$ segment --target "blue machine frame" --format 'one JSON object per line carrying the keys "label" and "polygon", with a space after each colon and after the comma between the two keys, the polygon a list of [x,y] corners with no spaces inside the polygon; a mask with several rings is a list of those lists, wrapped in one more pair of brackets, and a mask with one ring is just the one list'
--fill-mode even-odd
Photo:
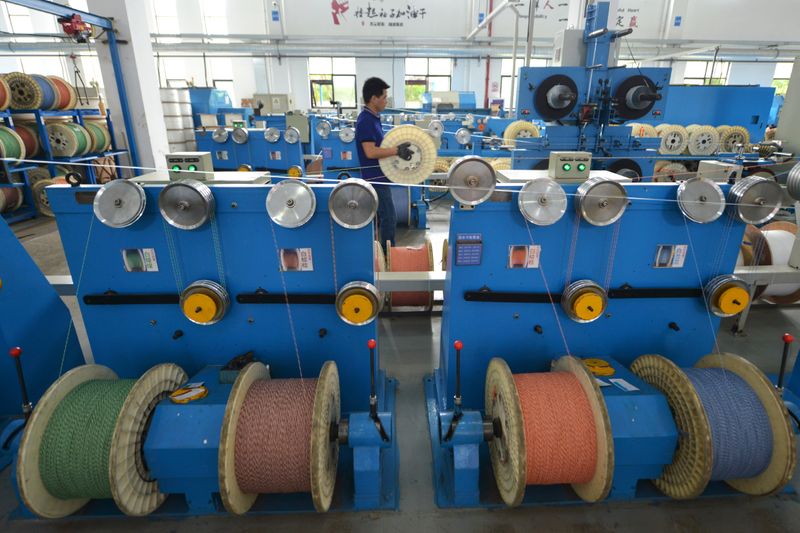
{"label": "blue machine frame", "polygon": [[303,153],[303,143],[299,142],[290,145],[283,137],[285,127],[280,132],[280,137],[274,142],[268,141],[265,136],[266,129],[248,129],[248,140],[241,144],[235,142],[231,133],[226,141],[222,143],[215,141],[212,136],[214,130],[208,129],[195,130],[195,136],[197,150],[211,152],[213,168],[217,170],[237,170],[243,165],[247,165],[254,170],[266,170],[285,175],[291,167],[299,167],[305,176],[305,169]]}

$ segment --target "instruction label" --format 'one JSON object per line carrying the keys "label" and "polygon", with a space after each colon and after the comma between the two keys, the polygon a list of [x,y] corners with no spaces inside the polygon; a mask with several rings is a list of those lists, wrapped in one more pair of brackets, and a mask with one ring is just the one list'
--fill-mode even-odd
{"label": "instruction label", "polygon": [[477,266],[481,264],[482,248],[482,234],[478,233],[458,233],[456,241],[456,266]]}
{"label": "instruction label", "polygon": [[659,245],[657,248],[654,264],[654,268],[682,268],[684,265],[689,245],[683,244],[677,245]]}
{"label": "instruction label", "polygon": [[342,151],[340,154],[340,159],[344,161],[347,161],[352,160],[352,151]]}
{"label": "instruction label", "polygon": [[313,257],[311,248],[289,248],[285,249],[281,249],[280,253],[281,271],[313,271]]}
{"label": "instruction label", "polygon": [[539,268],[541,249],[541,245],[509,245],[507,268]]}
{"label": "instruction label", "polygon": [[121,250],[124,268],[128,272],[159,272],[155,249],[150,248],[144,249],[125,249]]}
{"label": "instruction label", "polygon": [[608,381],[620,389],[626,392],[631,392],[640,390],[640,389],[624,379],[620,378],[610,378]]}
{"label": "instruction label", "polygon": [[271,151],[270,153],[269,151],[269,156],[270,160],[281,160],[282,158],[282,153],[279,151]]}
{"label": "instruction label", "polygon": [[221,160],[228,160],[228,152],[223,150],[224,151],[215,151],[216,159]]}

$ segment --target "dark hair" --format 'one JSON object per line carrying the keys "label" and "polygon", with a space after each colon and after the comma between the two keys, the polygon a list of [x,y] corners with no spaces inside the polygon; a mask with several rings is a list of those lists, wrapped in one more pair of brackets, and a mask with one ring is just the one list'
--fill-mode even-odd
{"label": "dark hair", "polygon": [[379,78],[375,77],[371,77],[365,81],[362,90],[362,96],[365,104],[368,104],[373,96],[379,97],[382,96],[384,90],[390,87],[386,82]]}

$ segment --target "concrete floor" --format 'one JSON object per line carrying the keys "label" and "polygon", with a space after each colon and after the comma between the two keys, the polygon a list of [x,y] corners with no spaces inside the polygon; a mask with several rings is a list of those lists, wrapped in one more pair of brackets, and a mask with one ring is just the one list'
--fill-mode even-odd
{"label": "concrete floor", "polygon": [[[598,532],[613,531],[705,531],[715,528],[723,531],[772,532],[800,531],[800,502],[794,495],[759,498],[738,497],[677,502],[588,505],[487,510],[439,510],[434,503],[427,424],[425,416],[422,377],[432,370],[438,358],[440,319],[421,316],[396,316],[381,319],[380,330],[382,361],[388,373],[398,379],[397,422],[400,451],[400,512],[388,512],[308,514],[248,517],[222,517],[175,520],[154,519],[66,520],[55,522],[29,521],[9,521],[8,514],[17,506],[7,470],[0,475],[0,527],[4,531],[78,531],[86,527],[101,531],[164,531],[197,533],[235,528],[242,532],[259,530],[305,532],[364,532],[380,530],[384,533],[418,531],[516,533],[534,530]],[[719,336],[720,349],[745,355],[767,372],[777,372],[781,346],[780,336],[786,331],[800,333],[800,309],[757,307],[751,313],[746,336],[734,337],[728,333],[731,324],[724,323]],[[14,230],[46,275],[68,274],[55,223],[50,220],[36,220],[15,225]],[[441,257],[441,243],[446,235],[449,205],[435,205],[429,216],[430,233],[437,265]],[[420,244],[426,235],[420,231],[404,231],[399,234],[398,244]],[[75,316],[77,307],[72,297],[67,302]]]}

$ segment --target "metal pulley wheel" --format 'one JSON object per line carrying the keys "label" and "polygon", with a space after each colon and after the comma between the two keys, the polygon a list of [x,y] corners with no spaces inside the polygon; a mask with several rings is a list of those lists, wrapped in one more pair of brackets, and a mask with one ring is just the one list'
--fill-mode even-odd
{"label": "metal pulley wheel", "polygon": [[469,155],[455,161],[449,170],[447,180],[448,187],[453,198],[461,204],[474,206],[483,202],[489,198],[494,191],[496,183],[496,175],[493,167],[485,160],[479,156]]}
{"label": "metal pulley wheel", "polygon": [[356,178],[348,178],[336,185],[330,194],[328,203],[331,217],[341,226],[350,229],[359,229],[369,224],[376,215],[378,204],[378,197],[374,188],[366,181]]}
{"label": "metal pulley wheel", "polygon": [[542,81],[536,89],[533,97],[534,107],[538,114],[546,121],[553,121],[564,118],[574,109],[578,99],[578,89],[576,84],[570,77],[558,74],[547,78]]}
{"label": "metal pulley wheel", "polygon": [[376,287],[369,283],[360,281],[354,281],[343,286],[337,295],[335,304],[337,313],[344,322],[351,325],[362,326],[371,323],[378,315],[382,306],[383,301],[379,292]]}
{"label": "metal pulley wheel", "polygon": [[327,139],[331,132],[332,128],[330,122],[326,120],[320,120],[315,126],[315,130],[318,135],[322,138]]}
{"label": "metal pulley wheel", "polygon": [[283,136],[286,143],[292,145],[298,143],[300,139],[300,134],[298,129],[290,125],[285,131]]}
{"label": "metal pulley wheel", "polygon": [[346,127],[340,129],[338,134],[339,138],[343,143],[347,144],[352,142],[355,138],[355,130],[351,127]]}
{"label": "metal pulley wheel", "polygon": [[219,322],[230,308],[231,302],[228,292],[222,285],[210,280],[198,280],[189,285],[180,295],[180,307],[187,319],[196,324],[203,325],[211,325]]}
{"label": "metal pulley wheel", "polygon": [[562,294],[561,303],[562,308],[571,319],[580,323],[588,323],[598,319],[605,311],[607,304],[607,293],[601,286],[590,280],[580,280],[572,283],[566,288]]}
{"label": "metal pulley wheel", "polygon": [[276,127],[270,127],[265,130],[264,135],[265,139],[270,143],[276,143],[280,138],[280,132]]}
{"label": "metal pulley wheel", "polygon": [[159,210],[166,221],[171,225],[179,229],[192,230],[200,227],[214,214],[215,202],[213,194],[208,186],[196,180],[186,179],[168,184],[159,195]]}
{"label": "metal pulley wheel", "polygon": [[780,185],[773,180],[761,177],[752,176],[743,179],[734,184],[729,191],[728,200],[739,219],[748,224],[760,225],[772,219],[782,206],[783,191]]}
{"label": "metal pulley wheel", "polygon": [[457,130],[455,134],[455,138],[459,145],[463,146],[468,144],[471,142],[471,138],[472,134],[470,130],[462,127]]}
{"label": "metal pulley wheel", "polygon": [[308,222],[316,211],[316,197],[310,186],[301,180],[284,180],[271,187],[266,200],[266,208],[271,220],[282,227],[291,228],[297,228]]}
{"label": "metal pulley wheel", "polygon": [[721,317],[729,317],[734,316],[742,312],[746,308],[750,301],[750,287],[744,280],[732,275],[721,275],[711,280],[704,288],[705,295],[709,308],[714,315]]}
{"label": "metal pulley wheel", "polygon": [[432,120],[429,124],[427,130],[429,134],[433,137],[437,139],[441,138],[444,132],[444,127],[443,123],[439,120]]}
{"label": "metal pulley wheel", "polygon": [[699,223],[708,223],[717,220],[724,212],[726,204],[724,194],[719,185],[712,180],[700,177],[693,177],[681,183],[677,190],[677,199],[680,210],[689,220]]}
{"label": "metal pulley wheel", "polygon": [[792,198],[796,200],[800,200],[800,162],[798,162],[788,173],[786,185],[787,191]]}
{"label": "metal pulley wheel", "polygon": [[719,148],[719,135],[716,129],[710,126],[696,126],[689,131],[688,143],[687,149],[691,155],[710,155],[716,152]]}
{"label": "metal pulley wheel", "polygon": [[394,128],[387,133],[381,144],[381,148],[393,148],[403,143],[408,143],[412,156],[410,160],[405,160],[397,156],[388,157],[379,160],[380,167],[386,177],[392,182],[406,184],[418,184],[429,178],[433,170],[437,156],[437,150],[433,139],[421,128],[411,125],[405,125]]}
{"label": "metal pulley wheel", "polygon": [[562,187],[553,179],[546,177],[538,177],[527,182],[521,189],[518,196],[518,204],[520,211],[526,220],[536,225],[545,226],[553,224],[562,218],[566,210],[567,200],[566,194]]}
{"label": "metal pulley wheel", "polygon": [[140,219],[146,207],[146,195],[142,186],[135,182],[125,179],[116,179],[107,183],[99,190],[94,199],[93,206],[94,213],[98,220],[107,226],[114,228],[122,228],[130,226]]}
{"label": "metal pulley wheel", "polygon": [[622,185],[615,181],[602,177],[593,177],[579,186],[575,194],[574,202],[577,210],[586,221],[595,226],[605,226],[616,222],[626,210],[628,202],[626,190]]}
{"label": "metal pulley wheel", "polygon": [[659,153],[665,154],[676,155],[683,153],[688,145],[688,132],[681,126],[675,125],[663,124],[656,127],[656,130],[662,140],[659,149]]}
{"label": "metal pulley wheel", "polygon": [[234,143],[239,144],[244,144],[248,142],[249,136],[249,132],[247,128],[241,127],[235,127],[232,131],[231,136]]}

